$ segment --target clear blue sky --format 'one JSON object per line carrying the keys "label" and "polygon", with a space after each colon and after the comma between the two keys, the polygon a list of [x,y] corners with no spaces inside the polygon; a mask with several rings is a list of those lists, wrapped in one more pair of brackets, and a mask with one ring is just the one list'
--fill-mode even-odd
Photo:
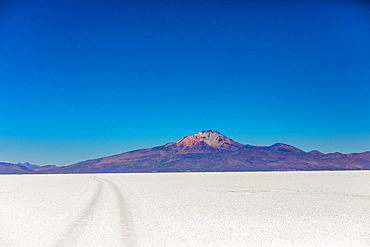
{"label": "clear blue sky", "polygon": [[147,148],[178,140],[186,135],[209,129],[215,130],[243,144],[266,145],[283,142],[307,151],[316,149],[325,153],[338,151],[344,153],[370,151],[370,4],[365,1],[252,1],[217,0],[213,1],[184,1],[52,0],[1,0],[0,5],[0,161],[14,163],[27,161],[36,164],[68,165],[79,161],[111,155],[140,148]]}

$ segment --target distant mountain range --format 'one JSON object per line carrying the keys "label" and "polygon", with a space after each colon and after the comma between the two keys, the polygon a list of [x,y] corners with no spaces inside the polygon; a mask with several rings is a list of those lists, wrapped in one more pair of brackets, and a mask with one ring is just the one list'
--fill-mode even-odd
{"label": "distant mountain range", "polygon": [[53,174],[74,173],[133,173],[137,172],[141,173],[146,172],[212,172],[235,171],[285,171],[298,170],[302,171],[323,170],[370,170],[370,152],[356,153],[349,154],[333,153],[325,154],[318,151],[305,152],[292,146],[280,143],[277,143],[271,146],[260,146],[244,145],[234,141],[216,131],[209,130],[197,133],[191,136],[187,136],[177,142],[169,143],[164,145],[146,149],[141,149],[120,154],[81,162],[63,167],[49,166],[40,166],[32,165],[28,163],[19,164],[0,163],[0,174],[32,174],[49,173]]}
{"label": "distant mountain range", "polygon": [[13,164],[11,163],[0,162],[0,174],[23,174],[42,173],[53,173],[52,170],[57,169],[57,167],[53,165],[44,166],[40,166],[27,163],[29,162]]}

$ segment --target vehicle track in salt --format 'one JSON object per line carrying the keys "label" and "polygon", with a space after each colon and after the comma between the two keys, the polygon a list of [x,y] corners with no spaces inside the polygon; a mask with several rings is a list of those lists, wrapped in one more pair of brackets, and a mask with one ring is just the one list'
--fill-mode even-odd
{"label": "vehicle track in salt", "polygon": [[121,225],[121,229],[122,245],[120,246],[136,246],[136,238],[135,234],[133,217],[129,208],[126,202],[125,201],[124,195],[123,193],[124,187],[120,187],[115,183],[112,181],[105,179],[101,178],[97,178],[108,183],[113,190],[115,194],[118,201],[120,217]]}
{"label": "vehicle track in salt", "polygon": [[73,208],[79,212],[77,215],[67,227],[63,234],[56,243],[56,246],[62,247],[71,246],[137,246],[133,218],[129,208],[125,200],[124,194],[125,188],[117,185],[115,182],[95,176],[90,176],[93,182],[90,189],[92,189],[91,196],[84,202],[83,206],[75,205],[76,207],[80,207],[83,209]]}

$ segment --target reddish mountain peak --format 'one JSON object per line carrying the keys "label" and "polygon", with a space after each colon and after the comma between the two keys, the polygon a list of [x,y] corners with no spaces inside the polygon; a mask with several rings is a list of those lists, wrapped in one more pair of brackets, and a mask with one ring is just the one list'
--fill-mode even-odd
{"label": "reddish mountain peak", "polygon": [[176,142],[175,143],[179,146],[189,147],[193,146],[198,143],[197,140],[192,137],[193,136],[188,135],[186,136],[180,140]]}
{"label": "reddish mountain peak", "polygon": [[174,145],[174,144],[182,148],[194,147],[194,146],[203,141],[205,143],[210,146],[214,148],[221,149],[228,149],[231,147],[239,147],[243,146],[243,144],[238,143],[216,131],[208,130],[210,131],[205,131],[199,132],[191,136],[189,135],[188,135],[176,142],[168,144],[170,145]]}

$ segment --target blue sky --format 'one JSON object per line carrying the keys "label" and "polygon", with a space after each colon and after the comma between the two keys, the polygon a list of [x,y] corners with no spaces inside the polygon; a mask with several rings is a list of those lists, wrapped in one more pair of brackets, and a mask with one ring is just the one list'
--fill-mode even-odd
{"label": "blue sky", "polygon": [[0,161],[14,163],[27,161],[36,164],[68,165],[79,161],[111,155],[140,148],[147,148],[178,140],[186,135],[209,129],[215,130],[243,144],[266,145],[282,142],[295,146],[305,151],[318,150],[326,153],[338,151],[344,153],[370,151],[370,4],[365,1],[235,1],[119,1],[5,0],[0,3]]}

